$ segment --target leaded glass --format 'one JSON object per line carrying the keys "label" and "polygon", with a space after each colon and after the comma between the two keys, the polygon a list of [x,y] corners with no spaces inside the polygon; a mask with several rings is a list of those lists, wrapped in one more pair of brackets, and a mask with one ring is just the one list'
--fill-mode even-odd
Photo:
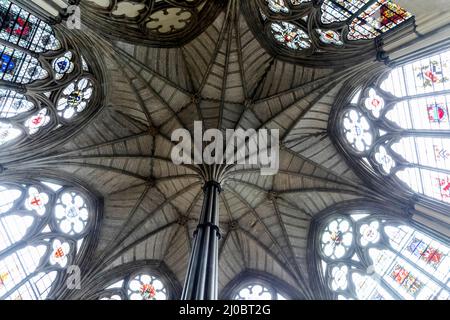
{"label": "leaded glass", "polygon": [[161,281],[157,278],[153,276],[146,274],[141,274],[136,276],[132,279],[128,285],[128,295],[130,300],[167,300],[167,291],[165,287]]}
{"label": "leaded glass", "polygon": [[[28,183],[10,182],[0,184],[0,191],[0,299],[26,300],[31,299],[45,299],[55,285],[55,281],[59,274],[74,261],[77,250],[77,241],[83,240],[87,236],[92,219],[91,215],[84,225],[83,232],[71,232],[70,228],[61,228],[55,213],[58,199],[69,193],[76,194],[85,205],[88,199],[86,195],[72,188],[64,187],[53,182],[49,184],[56,188],[50,188],[48,183],[44,184],[42,181],[34,180]],[[86,206],[86,211],[90,209]]]}
{"label": "leaded glass", "polygon": [[[306,64],[325,66],[329,66],[331,60],[334,64],[357,65],[356,60],[365,61],[369,60],[373,52],[373,59],[376,54],[374,47],[374,39],[379,37],[411,19],[412,24],[411,14],[390,0],[325,0],[316,2],[303,0],[266,0],[264,1],[246,1],[243,5],[246,15],[253,17],[248,20],[250,27],[258,38],[263,33],[271,43],[262,42],[271,51],[277,55]],[[339,53],[339,60],[335,57]]]}
{"label": "leaded glass", "polygon": [[[372,214],[359,214],[357,219],[349,219],[344,216],[340,215],[330,217],[328,221],[322,223],[320,238],[321,242],[318,252],[321,259],[321,266],[326,280],[325,284],[341,299],[364,299],[374,300],[397,299],[442,299],[448,297],[450,269],[450,248],[439,241],[413,228],[406,226],[395,220],[382,219]],[[344,227],[357,242],[349,242],[346,255],[342,255],[337,259],[323,248],[329,244],[330,226],[345,220],[349,225]]]}
{"label": "leaded glass", "polygon": [[72,61],[73,56],[72,52],[69,51],[62,56],[54,60],[53,64],[53,68],[56,72],[55,77],[58,80],[64,77],[65,74],[67,74],[71,73],[74,69],[74,65]]}
{"label": "leaded glass", "polygon": [[89,79],[84,78],[72,83],[67,87],[63,91],[62,96],[59,100],[57,105],[58,115],[66,119],[71,119],[74,115],[83,111],[86,107],[89,102],[91,97],[93,93],[93,87],[92,83]]}
{"label": "leaded glass", "polygon": [[348,40],[372,39],[388,31],[399,24],[410,18],[411,14],[389,0],[378,0],[351,22],[348,36]]}
{"label": "leaded glass", "polygon": [[165,300],[169,299],[169,294],[168,290],[160,277],[157,276],[145,271],[142,271],[137,273],[116,282],[110,285],[100,294],[99,299],[102,300]]}
{"label": "leaded glass", "polygon": [[34,104],[26,99],[28,98],[23,95],[11,90],[0,89],[0,118],[5,118],[3,119],[14,117],[22,113],[24,113],[34,108]]}
{"label": "leaded glass", "polygon": [[294,25],[290,23],[286,22],[282,22],[280,23],[272,23],[271,27],[274,38],[281,44],[290,49],[297,50],[301,50],[309,48],[311,44],[309,37],[305,31]]}
{"label": "leaded glass", "polygon": [[[44,140],[36,138],[48,134],[54,130],[70,125],[67,120],[80,120],[78,116],[88,108],[93,97],[95,80],[84,57],[80,56],[77,50],[73,50],[74,44],[68,38],[61,42],[57,39],[52,27],[37,18],[10,1],[0,0],[0,38],[2,42],[0,46],[0,80],[11,82],[6,86],[0,86],[0,144],[3,150],[20,146],[30,143],[39,143]],[[60,86],[55,83],[65,86],[66,90],[61,90]],[[46,92],[40,91],[41,87],[47,87]]]}
{"label": "leaded glass", "polygon": [[61,46],[59,42],[56,38],[52,29],[49,25],[7,0],[0,0],[0,39],[1,39],[38,53],[50,50],[58,50]]}
{"label": "leaded glass", "polygon": [[50,121],[50,117],[46,114],[48,114],[47,108],[46,110],[45,108],[41,110],[36,114],[27,119],[24,125],[28,130],[30,135],[37,133],[40,129],[41,128],[45,127]]}
{"label": "leaded glass", "polygon": [[318,32],[321,41],[326,44],[333,44],[339,46],[343,45],[344,44],[339,33],[333,30],[328,30],[324,31],[321,29],[317,29],[316,31]]}
{"label": "leaded glass", "polygon": [[30,55],[18,50],[13,49],[4,45],[0,45],[0,60],[1,65],[0,70],[0,76],[2,80],[26,84],[39,79],[44,79],[48,76],[48,72],[42,68],[38,60]]}
{"label": "leaded glass", "polygon": [[324,254],[332,259],[338,259],[343,257],[348,251],[353,241],[351,225],[348,220],[343,218],[339,218],[331,222],[326,228],[323,234],[322,239],[322,250]]}
{"label": "leaded glass", "polygon": [[363,89],[361,98],[352,100],[342,112],[342,136],[350,150],[363,156],[368,164],[383,176],[391,176],[398,179],[413,191],[446,203],[450,203],[450,133],[449,106],[450,96],[446,93],[450,88],[450,50],[402,66],[394,69],[382,78],[372,79],[373,84]]}
{"label": "leaded glass", "polygon": [[370,0],[325,0],[322,5],[322,22],[326,24],[342,21],[346,21],[348,19],[359,10],[366,4],[370,2]]}

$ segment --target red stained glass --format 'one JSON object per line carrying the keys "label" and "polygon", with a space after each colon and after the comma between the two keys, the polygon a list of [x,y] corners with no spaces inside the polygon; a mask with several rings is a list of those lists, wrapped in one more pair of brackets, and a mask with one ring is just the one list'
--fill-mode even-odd
{"label": "red stained glass", "polygon": [[444,76],[443,68],[445,64],[442,65],[439,61],[431,60],[429,64],[424,66],[414,68],[417,72],[417,78],[423,82],[423,87],[431,87],[435,84],[448,82],[448,77]]}
{"label": "red stained glass", "polygon": [[399,265],[396,265],[393,270],[391,275],[392,277],[397,283],[401,285],[407,277],[409,273],[409,272]]}
{"label": "red stained glass", "polygon": [[56,251],[54,255],[56,259],[57,258],[61,258],[65,256],[63,255],[65,255],[63,250],[60,246]]}
{"label": "red stained glass", "polygon": [[371,101],[371,105],[376,108],[378,108],[382,103],[380,99],[374,98]]}
{"label": "red stained glass", "polygon": [[33,117],[31,121],[34,125],[38,125],[42,122],[43,118],[40,114],[39,116]]}
{"label": "red stained glass", "polygon": [[410,252],[415,256],[420,257],[420,259],[433,266],[436,268],[442,260],[442,253],[438,250],[432,246],[427,244],[418,238],[414,237],[410,242],[406,249]]}
{"label": "red stained glass", "polygon": [[155,297],[156,293],[155,287],[150,284],[143,284],[140,289],[140,293],[143,298],[147,300],[152,299]]}
{"label": "red stained glass", "polygon": [[8,26],[5,30],[9,33],[20,37],[25,40],[27,40],[31,32],[32,28],[32,24],[31,24],[22,18],[18,16],[16,24],[13,19],[11,22],[11,18]]}
{"label": "red stained glass", "polygon": [[342,241],[342,232],[340,231],[336,231],[338,232],[332,232],[330,236],[331,240],[333,241],[335,245],[339,245]]}
{"label": "red stained glass", "polygon": [[394,24],[398,24],[407,19],[409,15],[408,14],[407,12],[400,7],[394,3],[390,2],[386,2],[380,9],[381,21],[382,26],[388,26],[393,23]]}
{"label": "red stained glass", "polygon": [[440,189],[440,193],[443,200],[448,202],[449,200],[450,202],[450,177],[445,177],[447,178],[438,178],[438,184]]}
{"label": "red stained glass", "polygon": [[423,254],[423,258],[430,263],[435,264],[439,264],[442,258],[442,252],[441,254],[438,250],[431,247],[428,247],[426,251]]}
{"label": "red stained glass", "polygon": [[402,266],[400,264],[396,264],[393,269],[391,275],[392,278],[410,294],[414,296],[416,296],[419,290],[423,287],[423,283],[416,278],[413,274],[408,271]]}
{"label": "red stained glass", "polygon": [[447,122],[448,120],[448,111],[446,106],[442,103],[436,103],[427,106],[428,116],[430,124],[431,123],[436,123]]}

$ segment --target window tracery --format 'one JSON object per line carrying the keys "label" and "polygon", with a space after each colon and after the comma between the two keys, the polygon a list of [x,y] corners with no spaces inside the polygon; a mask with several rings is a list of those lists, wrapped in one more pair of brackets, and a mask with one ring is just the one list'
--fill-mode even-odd
{"label": "window tracery", "polygon": [[235,291],[233,298],[235,300],[287,300],[287,298],[276,288],[272,285],[263,281],[259,280],[249,280],[244,284],[239,286]]}
{"label": "window tracery", "polygon": [[390,0],[324,0],[318,5],[309,0],[260,0],[243,4],[250,26],[261,41],[277,54],[292,60],[312,63],[318,65],[325,65],[333,60],[340,59],[347,63],[347,59],[358,59],[369,54],[374,48],[374,39],[384,34],[412,18],[412,14],[408,12]]}
{"label": "window tracery", "polygon": [[343,125],[339,136],[343,141],[343,145],[350,153],[363,160],[380,176],[394,179],[407,189],[444,203],[450,203],[450,124],[448,116],[448,91],[450,84],[450,52],[446,51],[396,68],[388,73],[377,77],[361,90],[360,97],[349,103],[340,112],[339,122]]}
{"label": "window tracery", "polygon": [[153,44],[168,46],[175,46],[190,40],[207,27],[217,15],[223,7],[225,1],[187,0],[168,0],[158,1],[150,0],[137,3],[135,1],[123,0],[116,1],[108,0],[89,0],[81,3],[84,12],[92,18],[86,20],[86,22],[95,21],[95,28],[110,36],[112,35],[122,39],[128,38]]}
{"label": "window tracery", "polygon": [[31,179],[25,181],[13,180],[0,183],[0,300],[35,300],[46,299],[51,291],[63,284],[59,281],[65,277],[65,269],[80,260],[79,253],[88,234],[92,232],[93,225],[96,218],[92,200],[86,192],[77,187],[53,181]]}
{"label": "window tracery", "polygon": [[[320,268],[323,275],[323,283],[339,299],[383,300],[396,299],[449,299],[450,285],[450,269],[449,246],[415,228],[404,223],[400,220],[383,215],[376,214],[370,210],[350,210],[341,210],[341,211],[329,216],[320,223],[317,249]],[[343,229],[349,234],[345,243]]]}
{"label": "window tracery", "polygon": [[161,278],[148,272],[142,271],[115,282],[107,287],[102,293],[99,298],[101,300],[165,300],[169,299],[169,291]]}
{"label": "window tracery", "polygon": [[49,134],[62,127],[74,126],[83,117],[76,117],[93,105],[92,101],[99,94],[96,81],[87,63],[70,41],[60,41],[52,27],[33,15],[7,0],[0,0],[0,7],[0,145],[3,150],[17,148]]}

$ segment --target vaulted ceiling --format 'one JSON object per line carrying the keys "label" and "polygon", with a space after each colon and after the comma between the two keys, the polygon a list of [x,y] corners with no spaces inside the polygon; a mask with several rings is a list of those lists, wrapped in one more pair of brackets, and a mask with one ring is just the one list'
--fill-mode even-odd
{"label": "vaulted ceiling", "polygon": [[375,61],[345,69],[307,67],[279,59],[266,52],[251,31],[239,7],[239,1],[230,1],[211,24],[193,40],[178,48],[159,48],[140,43],[106,38],[88,29],[83,30],[104,54],[98,59],[103,66],[105,99],[102,110],[75,135],[56,150],[22,162],[16,168],[38,168],[47,172],[59,172],[88,186],[104,198],[103,215],[99,225],[99,237],[86,281],[95,281],[99,273],[129,262],[141,260],[158,260],[164,262],[182,285],[191,249],[192,238],[201,210],[206,169],[201,166],[174,165],[171,159],[171,132],[178,127],[193,130],[194,120],[201,120],[207,128],[233,129],[266,128],[280,129],[282,144],[279,173],[274,176],[261,176],[257,167],[237,165],[223,168],[223,191],[220,196],[220,226],[221,230],[219,280],[221,290],[242,271],[250,269],[269,273],[292,285],[306,298],[314,298],[314,293],[309,284],[307,253],[309,225],[312,219],[324,209],[347,200],[377,198],[377,193],[364,186],[334,146],[327,132],[329,114],[336,96],[343,84],[365,68],[377,65]]}

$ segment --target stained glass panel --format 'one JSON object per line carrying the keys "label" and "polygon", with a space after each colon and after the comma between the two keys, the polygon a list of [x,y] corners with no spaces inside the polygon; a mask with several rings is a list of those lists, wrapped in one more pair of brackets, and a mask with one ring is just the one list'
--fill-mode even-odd
{"label": "stained glass panel", "polygon": [[352,273],[352,280],[355,286],[357,296],[359,300],[393,300],[392,296],[381,286],[375,280],[368,276],[364,276],[358,273]]}
{"label": "stained glass panel", "polygon": [[147,274],[141,274],[136,276],[129,282],[127,292],[130,300],[167,300],[167,290],[164,285],[157,277]]}
{"label": "stained glass panel", "polygon": [[272,23],[271,25],[272,33],[275,39],[281,44],[290,49],[296,50],[300,50],[307,49],[311,46],[311,41],[307,33],[300,28],[290,23],[286,22],[281,22],[277,23]]}
{"label": "stained glass panel", "polygon": [[353,242],[353,238],[352,229],[351,225],[347,219],[343,218],[339,218],[330,222],[326,228],[322,236],[322,250],[324,254],[332,259],[338,259],[343,257],[348,251]]}
{"label": "stained glass panel", "polygon": [[403,157],[407,162],[424,166],[431,168],[436,168],[446,170],[450,173],[450,139],[439,138],[415,137],[400,138],[400,140],[392,145],[392,150]]}
{"label": "stained glass panel", "polygon": [[[337,260],[323,251],[323,246],[328,244],[329,223],[324,223],[321,236],[321,246],[318,248],[322,259],[321,267],[323,268],[327,286],[343,299],[355,298],[367,300],[401,299],[444,299],[449,289],[450,261],[449,254],[450,250],[447,246],[415,229],[402,225],[394,224],[387,220],[380,220],[374,215],[356,214],[351,216],[353,220],[347,220],[350,224],[347,229],[360,240],[353,243],[349,249],[353,253]],[[331,221],[343,221],[341,217],[337,216]]]}
{"label": "stained glass panel", "polygon": [[386,113],[386,118],[404,129],[429,130],[450,130],[450,123],[448,115],[448,107],[450,100],[450,95],[438,95],[436,96],[408,100],[397,103],[391,110]]}
{"label": "stained glass panel", "polygon": [[55,78],[58,80],[64,77],[65,74],[70,74],[74,69],[74,65],[72,61],[73,56],[72,52],[69,51],[62,56],[54,60],[53,65],[53,69],[54,69],[56,73]]}
{"label": "stained glass panel", "polygon": [[412,15],[394,3],[389,0],[379,0],[367,8],[367,9],[351,22],[348,37],[349,40],[372,39],[388,31],[411,17]]}
{"label": "stained glass panel", "polygon": [[[447,135],[450,130],[450,94],[450,50],[405,65],[392,70],[385,79],[374,79],[374,83],[363,89],[364,97],[359,101],[352,100],[353,105],[349,108],[343,109],[343,138],[354,151],[367,151],[370,155],[366,163],[382,175],[395,175],[413,191],[446,203],[450,203],[450,140]],[[378,138],[373,141],[369,138],[370,128]],[[380,80],[381,84],[378,88],[374,84]],[[364,117],[369,111],[369,117]]]}
{"label": "stained glass panel", "polygon": [[268,7],[272,12],[277,13],[289,13],[290,11],[289,7],[289,3],[294,6],[299,5],[303,3],[307,3],[312,1],[310,0],[266,0]]}
{"label": "stained glass panel", "polygon": [[2,80],[26,84],[38,79],[44,79],[48,76],[48,72],[43,69],[37,59],[23,52],[1,45],[0,46],[0,77]]}
{"label": "stained glass panel", "polygon": [[340,46],[344,44],[339,33],[333,30],[327,30],[325,31],[321,29],[316,29],[320,37],[320,39],[323,43],[327,44],[331,44],[335,45]]}
{"label": "stained glass panel", "polygon": [[[58,227],[63,223],[53,216],[58,199],[65,198],[67,194],[72,197],[66,201],[61,203],[65,204],[69,201],[72,206],[77,208],[81,206],[82,210],[86,210],[86,220],[88,215],[85,198],[73,190],[64,192],[61,186],[53,183],[45,183],[36,182],[31,185],[19,184],[0,186],[0,251],[8,253],[0,257],[0,299],[26,300],[33,299],[45,299],[50,291],[57,274],[71,263],[75,256],[75,240],[79,245],[84,237],[79,231],[77,226],[71,219],[72,225],[66,232],[59,232]],[[82,226],[82,231],[86,232],[87,222],[83,221]],[[39,236],[44,233],[49,235],[43,239]],[[57,190],[61,191],[56,197]]]}
{"label": "stained glass panel", "polygon": [[0,88],[0,118],[4,119],[7,118],[11,118],[16,116],[22,113],[24,113],[34,108],[34,104],[27,100],[25,96],[14,91]]}
{"label": "stained glass panel", "polygon": [[322,8],[322,22],[326,24],[336,22],[345,21],[348,19],[366,4],[371,0],[325,0],[322,5],[321,10]]}
{"label": "stained glass panel", "polygon": [[66,119],[71,119],[75,115],[83,111],[87,106],[93,94],[93,85],[91,81],[85,77],[81,79],[72,83],[63,90],[62,97],[58,101],[57,109],[58,111],[58,115]]}
{"label": "stained glass panel", "polygon": [[382,89],[399,97],[411,96],[428,93],[433,93],[445,90],[450,90],[450,51],[445,51],[445,52],[422,59],[395,69],[390,74],[381,86]]}
{"label": "stained glass panel", "polygon": [[47,251],[47,247],[44,245],[40,245],[36,246],[28,246],[0,260],[0,273],[2,276],[2,281],[0,285],[0,299],[3,299],[7,297],[7,293],[17,285],[22,282],[25,278],[33,273],[39,266],[42,258]]}
{"label": "stained glass panel", "polygon": [[36,17],[30,14],[16,5],[6,0],[0,0],[0,38],[9,42],[38,53],[50,50],[58,50],[61,46],[59,42],[55,37],[54,33],[51,27]]}

